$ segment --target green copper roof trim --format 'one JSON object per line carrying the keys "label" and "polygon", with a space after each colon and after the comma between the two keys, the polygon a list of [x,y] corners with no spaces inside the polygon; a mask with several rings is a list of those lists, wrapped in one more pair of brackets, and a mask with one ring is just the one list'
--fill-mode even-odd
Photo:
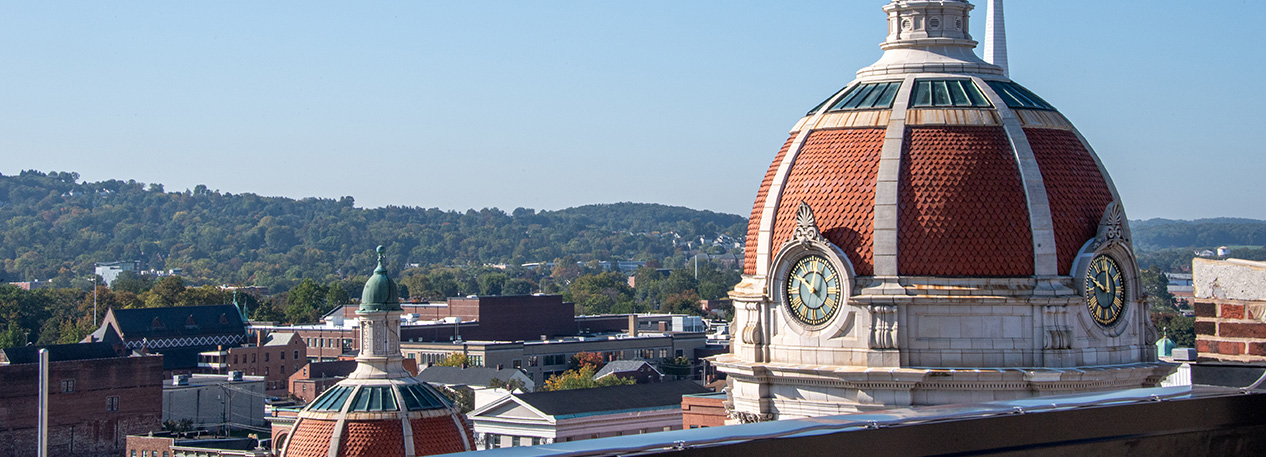
{"label": "green copper roof trim", "polygon": [[382,245],[377,247],[378,263],[373,275],[365,284],[360,305],[357,312],[362,313],[390,311],[397,311],[401,310],[397,286],[387,274],[387,270],[384,265],[385,249]]}

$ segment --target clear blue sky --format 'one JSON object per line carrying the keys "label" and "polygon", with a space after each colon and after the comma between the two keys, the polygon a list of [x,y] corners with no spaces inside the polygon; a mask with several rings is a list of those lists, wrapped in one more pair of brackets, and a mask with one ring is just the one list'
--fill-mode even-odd
{"label": "clear blue sky", "polygon": [[[0,173],[14,174],[24,169],[80,172],[84,180],[133,179],[180,191],[201,184],[225,192],[304,197],[354,196],[358,206],[408,205],[460,210],[483,207],[552,209],[617,201],[654,202],[747,215],[761,177],[797,118],[879,58],[885,31],[882,0],[825,1],[313,2],[0,2]],[[1092,142],[1117,183],[1131,218],[1266,217],[1266,192],[1261,192],[1264,88],[1260,26],[1266,19],[1266,1],[1015,1],[1006,4],[1012,77],[1059,107]],[[984,2],[980,0],[972,26],[975,38],[984,39]]]}

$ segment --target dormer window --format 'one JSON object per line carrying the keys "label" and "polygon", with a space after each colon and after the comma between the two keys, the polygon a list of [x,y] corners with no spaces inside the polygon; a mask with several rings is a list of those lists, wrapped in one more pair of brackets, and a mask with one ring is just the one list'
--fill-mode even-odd
{"label": "dormer window", "polygon": [[185,327],[188,328],[194,328],[198,326],[193,316],[189,315],[186,320]]}
{"label": "dormer window", "polygon": [[151,330],[160,330],[165,329],[165,325],[158,317],[154,317],[151,322]]}

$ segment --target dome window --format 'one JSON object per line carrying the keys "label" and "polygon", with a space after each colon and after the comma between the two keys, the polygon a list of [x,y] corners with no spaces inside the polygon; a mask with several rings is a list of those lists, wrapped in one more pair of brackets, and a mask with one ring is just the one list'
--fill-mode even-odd
{"label": "dome window", "polygon": [[335,386],[327,391],[325,394],[312,403],[311,410],[322,411],[339,411],[352,391],[353,387],[341,386]]}
{"label": "dome window", "polygon": [[989,81],[988,83],[993,90],[1002,98],[1008,107],[1015,109],[1028,109],[1055,110],[1055,108],[1045,101],[1020,85],[1013,82],[995,81]]}
{"label": "dome window", "polygon": [[965,79],[940,79],[936,80],[916,80],[912,97],[911,106],[915,108],[988,108],[992,106],[972,81]]}
{"label": "dome window", "polygon": [[[860,84],[847,91],[828,111],[840,111],[874,109],[890,109],[901,84],[900,82],[880,82]],[[809,114],[816,113],[826,102],[812,110]]]}
{"label": "dome window", "polygon": [[390,386],[376,386],[372,387],[362,387],[357,393],[349,410],[354,412],[373,411],[393,411],[397,410],[394,393]]}

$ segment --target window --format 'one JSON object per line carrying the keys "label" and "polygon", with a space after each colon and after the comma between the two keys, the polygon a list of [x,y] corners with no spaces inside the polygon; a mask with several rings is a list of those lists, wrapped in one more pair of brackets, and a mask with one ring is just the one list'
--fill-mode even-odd
{"label": "window", "polygon": [[639,358],[647,360],[654,358],[654,349],[643,349],[639,351]]}
{"label": "window", "polygon": [[136,450],[132,450],[130,455],[132,456],[130,457],[137,457],[137,452]]}
{"label": "window", "polygon": [[251,363],[256,363],[257,359],[257,355],[256,353],[252,353],[251,356]]}
{"label": "window", "polygon": [[992,106],[972,81],[965,79],[947,79],[943,80],[916,80],[911,100],[911,106],[917,108],[988,108]]}
{"label": "window", "polygon": [[294,359],[297,360],[300,358],[299,351],[300,350],[295,350],[294,353]]}
{"label": "window", "polygon": [[522,368],[522,360],[518,359],[516,359],[512,361],[512,367],[516,369]]}
{"label": "window", "polygon": [[528,365],[529,367],[533,367],[538,366],[538,358],[535,356],[530,356],[528,359]]}
{"label": "window", "polygon": [[490,433],[485,436],[487,436],[487,445],[488,449],[496,449],[501,447],[500,439],[501,439],[500,435]]}
{"label": "window", "polygon": [[533,446],[540,445],[541,443],[541,438],[539,437],[532,437],[531,440],[531,445]]}
{"label": "window", "polygon": [[267,376],[269,375],[270,371],[269,367],[266,366],[264,371],[264,375]]}
{"label": "window", "polygon": [[281,360],[285,360],[285,351],[280,351],[279,355],[280,359]]}
{"label": "window", "polygon": [[142,450],[141,455],[143,457],[149,457],[149,452],[146,450]]}
{"label": "window", "polygon": [[409,353],[405,356],[409,359],[415,359],[416,357],[414,353]]}
{"label": "window", "polygon": [[469,355],[470,366],[475,367],[480,367],[484,366],[483,364],[483,360],[482,356],[478,355]]}
{"label": "window", "polygon": [[74,379],[63,379],[61,382],[61,393],[73,393],[75,389],[75,383]]}
{"label": "window", "polygon": [[168,452],[169,451],[163,451],[163,457],[169,457]]}
{"label": "window", "polygon": [[1012,82],[993,81],[989,81],[988,84],[1004,101],[1007,106],[1011,108],[1039,109],[1046,110],[1054,110],[1053,106],[1023,87]]}
{"label": "window", "polygon": [[265,357],[264,356],[264,361],[267,362],[270,360],[270,353],[266,353],[268,352],[264,353]]}
{"label": "window", "polygon": [[667,358],[669,354],[669,350],[666,348],[663,348],[659,349],[659,357],[662,358]]}
{"label": "window", "polygon": [[118,411],[119,405],[119,396],[110,396],[106,398],[107,402],[107,411]]}
{"label": "window", "polygon": [[675,352],[675,356],[678,357],[683,357],[684,355],[684,350],[682,349],[676,349]]}

